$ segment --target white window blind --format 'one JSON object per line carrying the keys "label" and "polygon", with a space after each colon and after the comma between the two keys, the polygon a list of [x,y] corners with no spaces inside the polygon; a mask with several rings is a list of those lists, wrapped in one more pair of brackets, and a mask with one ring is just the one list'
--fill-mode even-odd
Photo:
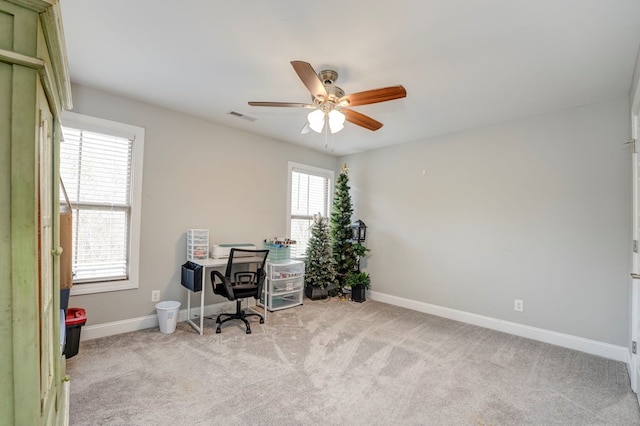
{"label": "white window blind", "polygon": [[61,175],[73,210],[73,261],[74,283],[121,280],[128,280],[130,263],[129,248],[130,223],[132,202],[131,192],[133,139],[124,138],[70,127],[63,127],[64,140],[61,144]]}
{"label": "white window blind", "polygon": [[319,213],[326,217],[329,213],[333,175],[332,171],[319,169],[300,165],[290,165],[290,204],[289,208],[290,216],[290,237],[298,243],[292,247],[291,257],[300,258],[305,256],[309,238],[311,234],[310,230],[314,214]]}

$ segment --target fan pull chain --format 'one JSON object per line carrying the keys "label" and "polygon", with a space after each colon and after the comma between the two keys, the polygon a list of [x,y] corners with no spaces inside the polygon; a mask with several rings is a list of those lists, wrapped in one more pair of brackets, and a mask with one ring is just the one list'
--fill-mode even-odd
{"label": "fan pull chain", "polygon": [[325,149],[329,148],[328,147],[328,120],[326,116],[325,118],[324,124],[325,142]]}
{"label": "fan pull chain", "polygon": [[[328,137],[329,133],[329,130],[328,117],[325,117],[324,127],[325,145],[325,149],[328,149],[329,145]],[[334,140],[334,135],[335,134],[331,133],[331,152],[334,152],[335,145]]]}

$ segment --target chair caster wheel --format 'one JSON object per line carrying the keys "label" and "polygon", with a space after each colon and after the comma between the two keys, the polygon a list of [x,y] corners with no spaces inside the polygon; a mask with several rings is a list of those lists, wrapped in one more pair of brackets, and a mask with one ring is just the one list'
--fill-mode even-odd
{"label": "chair caster wheel", "polygon": [[221,329],[217,328],[216,330],[216,334],[220,334],[221,333]]}
{"label": "chair caster wheel", "polygon": [[260,324],[264,324],[264,319],[262,318],[260,318],[260,322],[259,320]]}

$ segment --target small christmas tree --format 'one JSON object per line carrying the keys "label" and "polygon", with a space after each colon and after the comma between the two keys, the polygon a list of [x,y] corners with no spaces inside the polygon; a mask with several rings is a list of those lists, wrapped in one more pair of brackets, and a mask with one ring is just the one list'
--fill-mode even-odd
{"label": "small christmas tree", "polygon": [[331,239],[334,259],[336,260],[336,269],[338,285],[337,293],[342,294],[346,283],[347,276],[358,269],[358,263],[356,254],[353,247],[352,239],[351,216],[353,212],[352,204],[349,189],[348,167],[344,164],[336,182],[336,188],[331,215]]}
{"label": "small christmas tree", "polygon": [[329,233],[328,222],[327,218],[319,214],[315,214],[313,220],[310,237],[306,252],[305,269],[305,284],[308,289],[307,294],[311,299],[310,294],[314,287],[318,287],[323,289],[328,286],[336,283],[336,279],[335,260],[333,256]]}

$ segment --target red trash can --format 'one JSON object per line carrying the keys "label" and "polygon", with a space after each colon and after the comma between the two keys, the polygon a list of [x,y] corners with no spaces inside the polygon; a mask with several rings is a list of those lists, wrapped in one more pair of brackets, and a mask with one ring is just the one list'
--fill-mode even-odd
{"label": "red trash can", "polygon": [[81,328],[86,322],[86,313],[84,309],[80,308],[68,308],[65,321],[66,331],[66,337],[65,348],[63,353],[67,359],[73,357],[78,353],[80,340]]}

